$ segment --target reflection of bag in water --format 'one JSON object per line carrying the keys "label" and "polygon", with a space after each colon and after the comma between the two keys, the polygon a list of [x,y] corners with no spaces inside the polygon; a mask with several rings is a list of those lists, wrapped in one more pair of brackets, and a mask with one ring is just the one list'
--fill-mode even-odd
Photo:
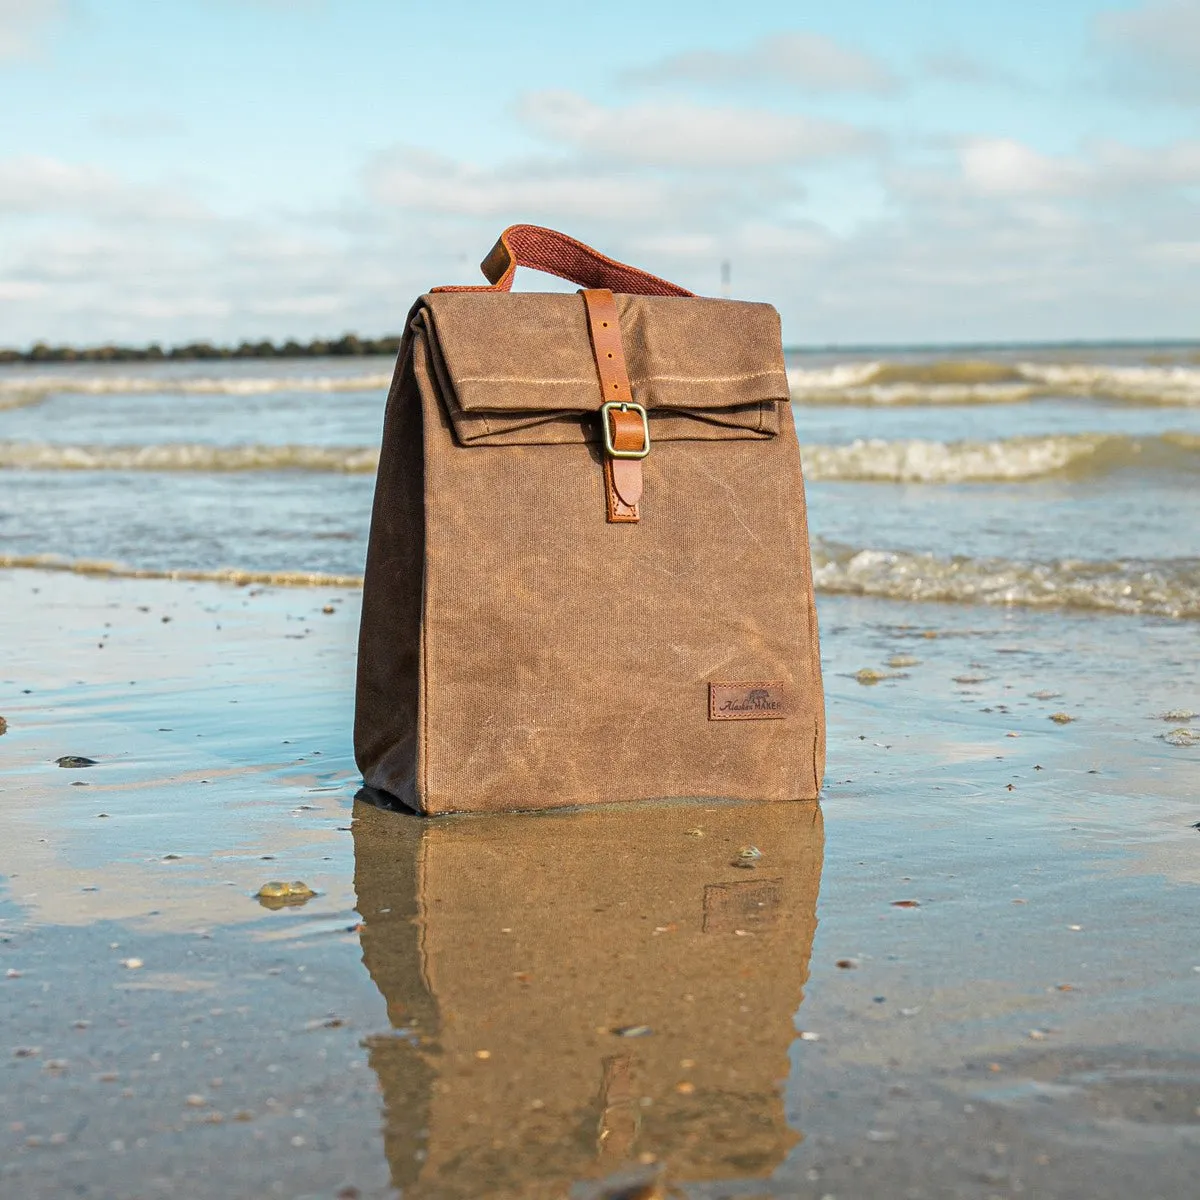
{"label": "reflection of bag in water", "polygon": [[811,949],[823,845],[822,818],[816,805],[647,806],[531,816],[450,818],[431,823],[358,805],[355,816],[356,883],[364,962],[385,999],[393,1032],[369,1039],[370,1061],[380,1080],[385,1104],[385,1144],[394,1183],[407,1199],[560,1200],[576,1181],[606,1177],[631,1163],[659,1163],[671,1182],[766,1177],[797,1139],[784,1116],[783,1086]]}

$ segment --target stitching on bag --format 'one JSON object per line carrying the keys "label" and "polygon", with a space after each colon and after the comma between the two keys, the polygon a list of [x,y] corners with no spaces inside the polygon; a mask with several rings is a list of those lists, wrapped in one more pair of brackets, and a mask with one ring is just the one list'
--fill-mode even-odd
{"label": "stitching on bag", "polygon": [[595,379],[559,378],[548,378],[543,377],[535,378],[505,376],[503,377],[459,377],[456,383],[508,383],[550,385],[579,384],[595,384]]}
{"label": "stitching on bag", "polygon": [[780,374],[778,369],[769,369],[734,375],[706,376],[654,375],[638,376],[634,377],[640,382],[719,383],[726,382],[736,382]]}
{"label": "stitching on bag", "polygon": [[[712,376],[644,375],[630,376],[632,382],[643,384],[658,382],[691,383],[730,383],[778,375],[778,369],[770,369],[741,374]],[[499,377],[473,377],[463,376],[457,379],[456,383],[511,383],[549,386],[594,384],[594,379],[565,378],[536,378],[507,376]]]}

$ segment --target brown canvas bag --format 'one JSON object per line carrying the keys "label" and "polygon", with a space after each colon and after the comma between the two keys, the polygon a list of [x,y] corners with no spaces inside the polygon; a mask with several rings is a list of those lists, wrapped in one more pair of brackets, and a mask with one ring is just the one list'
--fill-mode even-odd
{"label": "brown canvas bag", "polygon": [[[698,297],[550,230],[521,225],[509,228],[482,264],[490,286],[435,289],[417,301],[408,318],[387,405],[366,566],[358,664],[354,749],[365,782],[423,813],[533,809],[655,798],[813,799],[822,784],[825,723],[803,483],[776,310],[769,305]],[[509,293],[517,264],[549,272],[582,285],[578,294]]]}

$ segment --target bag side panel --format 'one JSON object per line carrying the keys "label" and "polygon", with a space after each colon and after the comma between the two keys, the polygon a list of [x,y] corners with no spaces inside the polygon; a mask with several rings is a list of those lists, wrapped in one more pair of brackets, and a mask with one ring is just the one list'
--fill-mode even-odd
{"label": "bag side panel", "polygon": [[[606,523],[601,459],[592,445],[459,446],[426,354],[418,353],[414,365],[425,410],[427,532],[421,802],[423,811],[499,811],[670,797],[800,800],[817,796],[815,749],[822,736],[823,711],[799,457],[795,434],[754,441],[658,443],[643,464],[647,489],[642,520],[637,526]],[[709,682],[783,680],[793,697],[787,719],[711,721],[708,710]]]}
{"label": "bag side panel", "polygon": [[789,460],[792,479],[792,499],[787,510],[790,521],[790,539],[801,570],[800,596],[796,600],[806,605],[809,640],[806,658],[809,669],[808,686],[813,702],[816,717],[811,750],[813,785],[812,796],[816,797],[823,784],[826,755],[826,719],[819,637],[805,491],[799,443],[792,406],[787,403],[780,415],[780,441],[788,446],[785,455]]}
{"label": "bag side panel", "polygon": [[387,404],[368,546],[359,640],[354,737],[356,761],[368,786],[379,788],[412,807],[420,806],[417,793],[421,618],[424,569],[425,516],[421,402],[413,369],[413,339],[410,333],[403,343]]}

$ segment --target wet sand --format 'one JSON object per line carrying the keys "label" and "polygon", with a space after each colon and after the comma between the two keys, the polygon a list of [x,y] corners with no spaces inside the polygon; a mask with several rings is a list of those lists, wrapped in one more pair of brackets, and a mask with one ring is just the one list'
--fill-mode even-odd
{"label": "wet sand", "polygon": [[[828,598],[821,600],[830,718],[829,772],[822,807],[692,803],[586,813],[422,821],[359,801],[349,745],[357,592],[332,588],[272,589],[0,571],[0,1007],[0,1196],[392,1196],[412,1198],[789,1197],[1178,1197],[1192,1194],[1200,1133],[1200,749],[1174,730],[1200,731],[1200,701],[1200,631],[1191,622]],[[269,880],[302,881],[318,893],[304,904],[267,908],[254,895]],[[66,754],[95,759],[93,767],[58,767]]]}

